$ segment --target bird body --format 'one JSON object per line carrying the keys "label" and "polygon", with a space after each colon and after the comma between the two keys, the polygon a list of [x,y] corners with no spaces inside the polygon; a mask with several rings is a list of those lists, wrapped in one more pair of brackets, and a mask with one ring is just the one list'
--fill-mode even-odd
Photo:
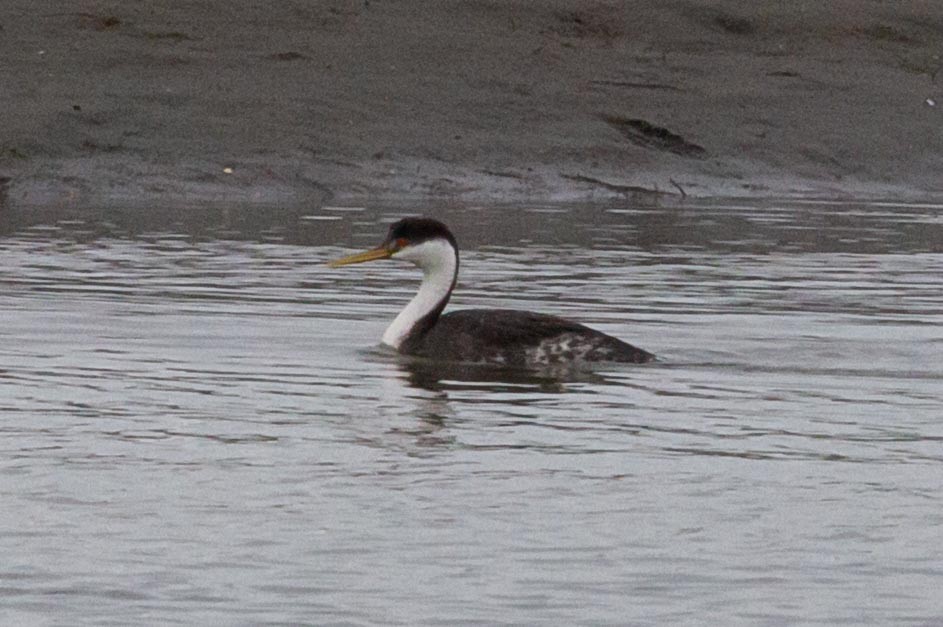
{"label": "bird body", "polygon": [[404,354],[440,361],[475,363],[528,368],[599,362],[620,362],[641,363],[653,360],[654,355],[611,336],[557,316],[505,309],[470,309],[442,314],[456,284],[459,265],[458,248],[455,238],[443,223],[427,218],[406,218],[391,225],[388,236],[378,248],[331,262],[334,267],[391,257],[410,261],[423,271],[423,278],[419,291],[394,320],[383,336],[383,343]]}
{"label": "bird body", "polygon": [[525,311],[501,309],[470,309],[451,312],[440,317],[437,323],[427,333],[407,338],[399,350],[404,353],[439,360],[491,364],[518,367],[535,367],[603,361],[640,363],[651,360],[651,355],[618,339],[578,323],[555,316]]}

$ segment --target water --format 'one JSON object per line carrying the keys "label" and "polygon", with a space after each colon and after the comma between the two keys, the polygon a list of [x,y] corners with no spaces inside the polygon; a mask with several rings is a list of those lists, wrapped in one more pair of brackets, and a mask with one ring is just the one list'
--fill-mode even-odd
{"label": "water", "polygon": [[155,217],[118,212],[0,214],[0,623],[13,625],[324,624],[938,624],[943,614],[943,217],[940,207],[806,203],[757,207],[715,203],[696,206],[451,207],[439,210],[463,243],[462,276],[453,307],[512,306],[572,316],[659,354],[657,365],[612,367],[563,379],[409,365],[374,347],[386,324],[416,286],[416,273],[391,261],[331,270],[323,262],[380,240],[385,222],[410,211],[330,208],[316,212],[199,209]]}

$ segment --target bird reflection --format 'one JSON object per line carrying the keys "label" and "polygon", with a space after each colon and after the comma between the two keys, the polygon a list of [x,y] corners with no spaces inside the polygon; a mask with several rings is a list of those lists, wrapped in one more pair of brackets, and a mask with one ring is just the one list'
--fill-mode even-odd
{"label": "bird reflection", "polygon": [[565,368],[532,370],[497,367],[477,364],[432,362],[428,360],[406,358],[398,360],[398,366],[405,375],[410,386],[434,392],[443,392],[450,389],[475,390],[498,393],[507,392],[520,392],[522,387],[550,393],[559,393],[567,391],[567,383],[584,382],[602,383],[608,380],[602,375],[593,371]]}

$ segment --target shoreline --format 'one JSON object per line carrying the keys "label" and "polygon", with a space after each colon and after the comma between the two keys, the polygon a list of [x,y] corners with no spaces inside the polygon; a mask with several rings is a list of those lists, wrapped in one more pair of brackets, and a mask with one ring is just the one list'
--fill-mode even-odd
{"label": "shoreline", "polygon": [[8,128],[0,146],[0,193],[7,207],[147,205],[152,207],[222,203],[316,206],[324,203],[446,199],[464,202],[575,202],[635,197],[860,199],[929,202],[943,198],[943,47],[943,7],[912,1],[887,5],[846,0],[824,7],[807,0],[783,8],[777,3],[716,2],[709,8],[676,1],[626,7],[620,3],[510,2],[464,1],[439,6],[416,2],[284,2],[274,11],[243,0],[183,6],[160,1],[146,7],[81,3],[75,12],[58,12],[55,4],[13,0],[0,23],[5,52],[3,105]]}

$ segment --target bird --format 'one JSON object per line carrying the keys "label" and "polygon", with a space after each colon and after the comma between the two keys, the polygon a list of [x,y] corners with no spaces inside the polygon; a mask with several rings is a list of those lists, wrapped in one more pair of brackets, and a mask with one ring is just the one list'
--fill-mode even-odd
{"label": "bird", "polygon": [[444,223],[429,217],[406,217],[390,225],[386,238],[375,248],[331,261],[328,266],[334,268],[382,259],[401,259],[412,263],[422,271],[423,277],[417,293],[392,322],[382,336],[382,343],[404,355],[444,362],[468,363],[529,369],[564,366],[583,366],[598,362],[647,363],[656,359],[652,353],[579,323],[553,315],[508,309],[465,309],[442,314],[456,286],[459,268],[459,248],[455,237]]}

